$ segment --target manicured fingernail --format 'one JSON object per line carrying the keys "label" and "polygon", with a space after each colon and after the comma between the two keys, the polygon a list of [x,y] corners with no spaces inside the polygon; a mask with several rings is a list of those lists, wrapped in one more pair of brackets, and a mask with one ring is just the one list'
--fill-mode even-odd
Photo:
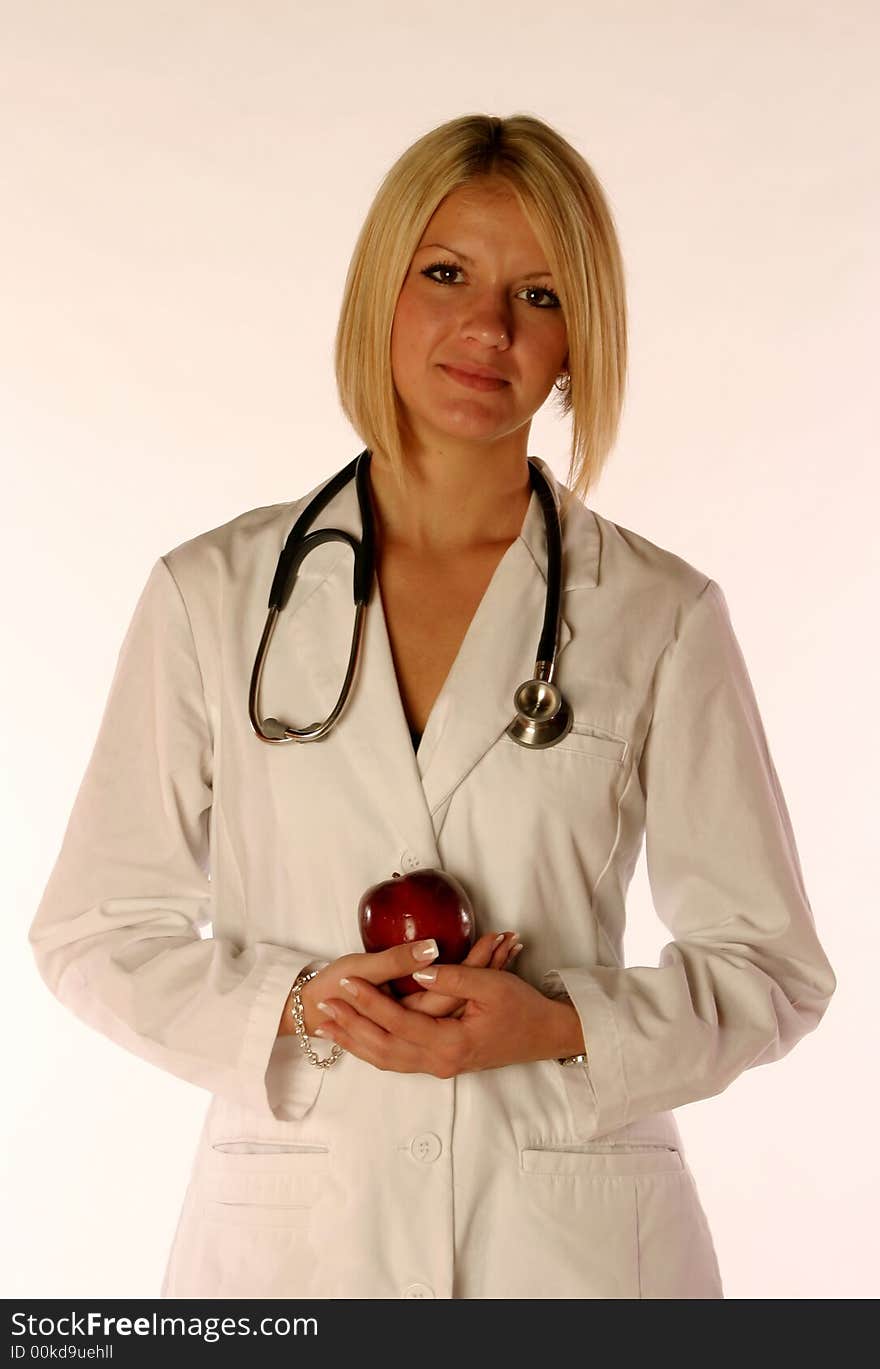
{"label": "manicured fingernail", "polygon": [[339,981],[340,986],[353,997],[357,997],[359,993],[359,989],[348,978],[342,977]]}
{"label": "manicured fingernail", "polygon": [[330,1005],[324,1002],[318,1002],[317,1007],[327,1016],[334,1020],[338,1020],[338,1015],[336,1010]]}
{"label": "manicured fingernail", "polygon": [[436,968],[429,968],[431,969],[414,971],[412,977],[421,982],[433,982],[437,976],[437,972]]}
{"label": "manicured fingernail", "polygon": [[435,939],[431,939],[421,942],[415,943],[413,947],[413,954],[416,959],[427,960],[435,958],[439,952],[439,948]]}
{"label": "manicured fingernail", "polygon": [[518,942],[513,948],[510,953],[509,960],[515,958],[518,953],[523,949],[523,943]]}
{"label": "manicured fingernail", "polygon": [[493,950],[504,940],[506,933],[500,933],[495,939],[493,943]]}
{"label": "manicured fingernail", "polygon": [[326,1037],[330,1035],[328,1031],[323,1028],[319,1027],[312,1034],[319,1037]]}

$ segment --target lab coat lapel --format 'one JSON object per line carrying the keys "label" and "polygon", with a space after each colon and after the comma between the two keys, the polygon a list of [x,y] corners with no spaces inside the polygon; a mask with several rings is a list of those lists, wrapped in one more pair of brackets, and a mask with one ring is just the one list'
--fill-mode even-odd
{"label": "lab coat lapel", "polygon": [[[364,617],[359,657],[349,697],[336,724],[325,739],[304,745],[327,748],[335,781],[357,791],[362,811],[375,811],[396,828],[401,851],[413,852],[425,865],[441,865],[436,838],[402,704],[381,602],[378,580],[375,576]],[[288,609],[297,643],[297,668],[305,678],[300,687],[311,708],[326,717],[338,698],[350,652],[354,619],[352,551],[338,542],[321,545],[304,560]],[[308,529],[339,528],[360,540],[362,529],[356,486],[353,478],[331,499]],[[303,507],[320,491],[320,484],[306,496]]]}
{"label": "lab coat lapel", "polygon": [[[438,836],[451,795],[486,753],[500,739],[515,716],[514,694],[520,683],[533,678],[546,602],[547,546],[543,512],[537,495],[533,490],[520,534],[502,557],[480,603],[430,715],[417,757],[426,801]],[[576,502],[563,526],[564,591],[562,598],[557,658],[559,662],[572,635],[569,591],[597,583],[598,529],[592,514]],[[547,462],[534,457],[549,480],[559,506],[560,488]]]}
{"label": "lab coat lapel", "polygon": [[[501,557],[431,712],[418,752],[414,751],[400,694],[378,582],[375,578],[365,617],[360,657],[350,698],[334,730],[335,744],[347,775],[396,827],[403,847],[426,865],[442,865],[437,843],[450,796],[514,718],[514,689],[533,675],[545,604],[547,553],[543,515],[537,495],[533,491],[520,534]],[[288,608],[298,617],[301,669],[312,677],[312,696],[326,702],[325,716],[336,701],[347,661],[354,618],[351,551],[339,544],[324,545],[305,559],[299,577],[306,580]],[[559,658],[573,634],[567,610],[571,591],[597,584],[599,530],[591,512],[574,499],[563,525],[564,590],[559,639]],[[338,527],[360,538],[361,524],[354,481],[349,481],[328,504],[311,527]],[[559,487],[547,463],[537,458],[559,501]]]}

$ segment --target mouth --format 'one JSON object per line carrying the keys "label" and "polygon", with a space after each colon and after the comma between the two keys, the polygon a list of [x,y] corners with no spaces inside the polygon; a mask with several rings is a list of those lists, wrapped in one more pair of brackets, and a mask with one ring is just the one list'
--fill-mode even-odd
{"label": "mouth", "polygon": [[441,369],[455,382],[468,388],[485,391],[502,389],[508,386],[509,382],[499,378],[478,375],[441,363]]}

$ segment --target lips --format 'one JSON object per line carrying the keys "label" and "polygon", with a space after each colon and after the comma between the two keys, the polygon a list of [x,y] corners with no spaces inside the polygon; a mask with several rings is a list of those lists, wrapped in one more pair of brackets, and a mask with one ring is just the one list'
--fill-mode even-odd
{"label": "lips", "polygon": [[502,378],[475,374],[446,364],[441,364],[441,367],[452,380],[469,388],[481,390],[497,390],[506,386],[508,382]]}

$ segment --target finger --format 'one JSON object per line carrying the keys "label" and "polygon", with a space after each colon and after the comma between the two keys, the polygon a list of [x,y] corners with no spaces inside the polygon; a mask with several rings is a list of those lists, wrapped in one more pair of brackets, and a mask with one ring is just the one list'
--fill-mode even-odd
{"label": "finger", "polygon": [[506,963],[504,968],[511,970],[517,957],[523,949],[523,943],[517,939],[519,934],[514,933],[509,945]]}
{"label": "finger", "polygon": [[380,952],[363,953],[352,958],[356,976],[375,985],[406,976],[415,968],[429,964],[440,953],[435,939],[403,942]]}
{"label": "finger", "polygon": [[392,1068],[400,1072],[422,1072],[425,1068],[425,1048],[389,1033],[371,1020],[337,999],[328,1000],[328,1006],[333,1008],[335,1016],[314,1033],[378,1068],[387,1069]]}
{"label": "finger", "polygon": [[504,933],[497,934],[487,933],[479,938],[470,949],[462,963],[479,967],[488,967],[492,962],[505,937]]}
{"label": "finger", "polygon": [[[374,985],[357,977],[349,976],[339,980],[339,994],[326,1001],[326,1009],[319,1004],[322,1011],[332,1008],[336,1014],[335,1019],[345,1030],[362,1030],[364,1042],[376,1048],[381,1046],[383,1037],[389,1033],[399,1039],[424,1048],[434,1041],[435,1022],[424,1015],[404,1008],[394,998],[382,994]],[[357,1016],[365,1020],[362,1024],[356,1022]]]}
{"label": "finger", "polygon": [[495,950],[492,961],[492,968],[501,969],[509,962],[510,955],[510,951],[517,938],[517,932],[505,932],[502,940]]}
{"label": "finger", "polygon": [[458,998],[428,991],[421,990],[403,996],[399,1001],[406,1010],[420,1013],[434,1017],[441,1017],[450,1014],[452,1010],[462,1005],[464,1001]]}
{"label": "finger", "polygon": [[506,993],[506,988],[501,984],[499,976],[490,969],[481,969],[463,965],[435,964],[413,972],[413,977],[426,987],[452,996],[487,1004],[497,1001],[498,995]]}

